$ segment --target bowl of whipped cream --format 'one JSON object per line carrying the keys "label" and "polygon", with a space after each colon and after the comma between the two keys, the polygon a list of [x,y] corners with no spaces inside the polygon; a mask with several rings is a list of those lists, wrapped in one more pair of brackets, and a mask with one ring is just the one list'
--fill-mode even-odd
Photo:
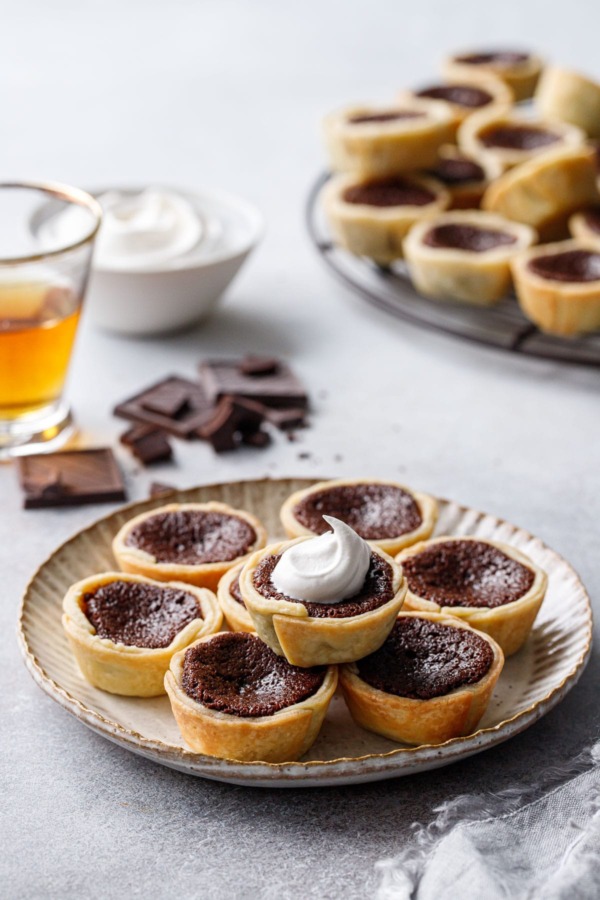
{"label": "bowl of whipped cream", "polygon": [[[209,315],[263,234],[264,224],[261,213],[246,201],[221,191],[187,191],[159,186],[120,188],[93,193],[103,208],[103,220],[96,242],[91,276],[86,297],[87,314],[101,328],[124,334],[143,336],[175,331],[202,320]],[[36,230],[45,247],[67,244],[78,229],[79,208],[45,216]]]}

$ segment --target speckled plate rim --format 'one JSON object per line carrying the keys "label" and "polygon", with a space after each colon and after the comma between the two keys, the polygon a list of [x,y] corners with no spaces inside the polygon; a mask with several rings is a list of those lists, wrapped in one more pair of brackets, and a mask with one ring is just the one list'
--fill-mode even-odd
{"label": "speckled plate rim", "polygon": [[[500,527],[508,527],[526,539],[534,541],[575,579],[586,607],[585,644],[567,675],[544,696],[513,716],[464,736],[451,739],[441,744],[425,744],[413,747],[403,746],[387,752],[324,760],[295,761],[287,763],[247,762],[209,757],[147,737],[107,718],[84,704],[48,675],[29,644],[24,616],[36,580],[57,554],[101,524],[108,524],[112,519],[125,513],[133,515],[166,502],[164,497],[129,503],[97,519],[60,544],[38,567],[26,586],[20,606],[17,625],[18,642],[26,667],[38,686],[64,709],[97,733],[135,753],[175,769],[210,779],[243,785],[275,787],[302,787],[340,785],[386,779],[447,765],[501,743],[531,726],[559,703],[574,686],[582,675],[591,653],[593,620],[590,598],[579,576],[568,562],[534,535],[500,518],[443,498],[436,498],[440,504],[451,504],[462,513],[491,519]],[[237,482],[215,482],[172,492],[167,499],[177,502],[192,500],[199,489],[220,489],[240,484],[276,484],[291,479],[247,479]],[[324,478],[305,479],[307,486]]]}

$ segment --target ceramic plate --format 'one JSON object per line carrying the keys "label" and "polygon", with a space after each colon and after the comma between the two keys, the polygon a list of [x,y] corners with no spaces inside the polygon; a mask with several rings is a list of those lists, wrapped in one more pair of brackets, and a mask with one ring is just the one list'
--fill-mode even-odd
{"label": "ceramic plate", "polygon": [[[269,787],[322,786],[366,782],[405,775],[449,764],[496,745],[529,727],[564,698],[580,677],[590,653],[592,626],[590,601],[579,578],[567,562],[532,535],[504,521],[442,499],[436,534],[469,535],[506,541],[528,555],[549,574],[549,590],[526,646],[507,662],[487,711],[476,733],[438,745],[404,746],[377,736],[355,726],[340,696],[335,696],[319,738],[303,761],[284,764],[246,763],[203,756],[186,749],[173,718],[167,698],[141,699],[114,696],[94,688],[83,679],[74,661],[61,626],[61,605],[65,591],[74,582],[93,573],[115,568],[110,541],[124,522],[135,514],[163,504],[165,499],[137,503],[123,508],[83,530],[58,548],[34,575],[24,594],[18,633],[26,665],[39,687],[88,727],[130,751],[189,774],[237,784]],[[283,537],[277,513],[287,495],[313,482],[301,479],[280,479],[219,484],[173,493],[168,501],[197,501],[218,500],[253,512],[265,523],[273,540]]]}

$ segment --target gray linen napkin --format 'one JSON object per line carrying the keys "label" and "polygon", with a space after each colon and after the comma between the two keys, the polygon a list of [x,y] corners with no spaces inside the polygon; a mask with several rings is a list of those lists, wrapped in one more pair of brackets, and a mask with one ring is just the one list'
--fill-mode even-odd
{"label": "gray linen napkin", "polygon": [[562,773],[561,784],[533,799],[526,789],[512,788],[495,795],[465,795],[438,808],[436,821],[426,828],[414,826],[414,839],[396,858],[376,863],[381,876],[377,900],[448,900],[476,898],[480,900],[534,900],[598,900],[600,896],[600,741],[562,772],[553,772],[554,784]]}

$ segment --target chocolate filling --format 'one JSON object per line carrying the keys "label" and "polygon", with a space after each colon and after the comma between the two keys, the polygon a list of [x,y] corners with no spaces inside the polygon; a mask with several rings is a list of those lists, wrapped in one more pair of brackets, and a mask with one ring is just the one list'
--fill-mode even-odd
{"label": "chocolate filling", "polygon": [[508,125],[492,125],[480,132],[479,139],[485,147],[523,151],[532,151],[552,145],[560,141],[560,136],[550,130],[525,124],[512,124]]}
{"label": "chocolate filling", "polygon": [[229,592],[231,597],[245,608],[245,602],[244,602],[240,587],[240,581],[239,575],[234,578],[229,587]]}
{"label": "chocolate filling", "polygon": [[600,234],[600,206],[586,211],[584,213],[584,219],[586,224],[589,229],[599,234]]}
{"label": "chocolate filling", "polygon": [[83,612],[94,627],[98,636],[121,644],[151,649],[168,647],[180,631],[194,619],[202,618],[198,602],[192,594],[166,586],[124,581],[113,581],[83,596]]}
{"label": "chocolate filling", "polygon": [[422,524],[422,518],[418,505],[410,494],[398,487],[388,484],[366,484],[362,484],[327,487],[319,491],[311,493],[300,501],[293,510],[294,515],[301,524],[315,534],[322,534],[330,530],[330,526],[323,520],[322,515],[334,516],[349,525],[365,540],[379,540],[393,538],[414,530]]}
{"label": "chocolate filling", "polygon": [[381,123],[420,118],[424,117],[425,113],[417,111],[399,110],[392,110],[383,112],[358,114],[351,117],[347,120],[351,124],[376,123]]}
{"label": "chocolate filling", "polygon": [[356,664],[361,679],[380,691],[411,699],[426,700],[444,695],[462,686],[476,683],[486,675],[493,663],[493,652],[489,643],[483,638],[469,630],[416,617],[400,617],[382,647]]}
{"label": "chocolate filling", "polygon": [[413,594],[442,606],[452,607],[457,606],[495,608],[517,600],[530,590],[535,577],[533,571],[497,548],[486,543],[462,540],[453,540],[433,544],[417,554],[408,557],[402,563],[409,589]]}
{"label": "chocolate filling", "polygon": [[249,523],[236,516],[213,511],[179,510],[159,513],[146,519],[134,527],[127,537],[126,544],[140,549],[154,556],[158,563],[175,563],[185,565],[197,565],[219,561],[230,561],[248,552],[256,540],[256,533]]}
{"label": "chocolate filling", "polygon": [[472,65],[494,65],[509,66],[521,64],[529,60],[529,54],[512,51],[493,51],[491,52],[484,52],[476,54],[472,54],[456,57],[456,62]]}
{"label": "chocolate filling", "polygon": [[187,650],[184,659],[182,678],[183,689],[188,696],[210,709],[240,717],[254,717],[267,716],[304,700],[316,693],[323,683],[325,676],[325,667],[302,668],[289,664],[285,658],[278,656],[255,635],[240,632],[219,634],[209,641],[199,643]]}
{"label": "chocolate filling", "polygon": [[463,157],[449,157],[447,158],[441,158],[434,169],[430,170],[429,174],[448,185],[459,185],[463,183],[485,181],[485,173],[483,168],[473,161]]}
{"label": "chocolate filling", "polygon": [[460,106],[471,109],[480,108],[490,103],[493,99],[492,95],[483,89],[472,85],[463,85],[455,84],[447,85],[435,86],[418,91],[415,96],[442,100]]}
{"label": "chocolate filling", "polygon": [[454,223],[437,226],[428,231],[422,241],[429,247],[453,249],[480,253],[516,243],[516,238],[507,232],[470,225]]}
{"label": "chocolate filling", "polygon": [[378,554],[372,553],[370,564],[362,588],[355,596],[333,603],[319,603],[292,598],[278,591],[271,580],[272,572],[282,555],[266,555],[256,567],[253,578],[253,584],[258,592],[269,599],[300,603],[307,609],[309,616],[316,618],[337,618],[357,616],[378,608],[391,600],[394,596],[393,571],[390,565]]}
{"label": "chocolate filling", "polygon": [[435,201],[435,194],[417,183],[400,177],[392,177],[392,178],[377,180],[351,186],[344,191],[343,198],[345,202],[353,204],[365,204],[379,207],[402,206],[423,206]]}
{"label": "chocolate filling", "polygon": [[551,281],[581,283],[600,281],[600,252],[581,249],[535,257],[529,261],[528,266],[531,271],[541,277]]}

